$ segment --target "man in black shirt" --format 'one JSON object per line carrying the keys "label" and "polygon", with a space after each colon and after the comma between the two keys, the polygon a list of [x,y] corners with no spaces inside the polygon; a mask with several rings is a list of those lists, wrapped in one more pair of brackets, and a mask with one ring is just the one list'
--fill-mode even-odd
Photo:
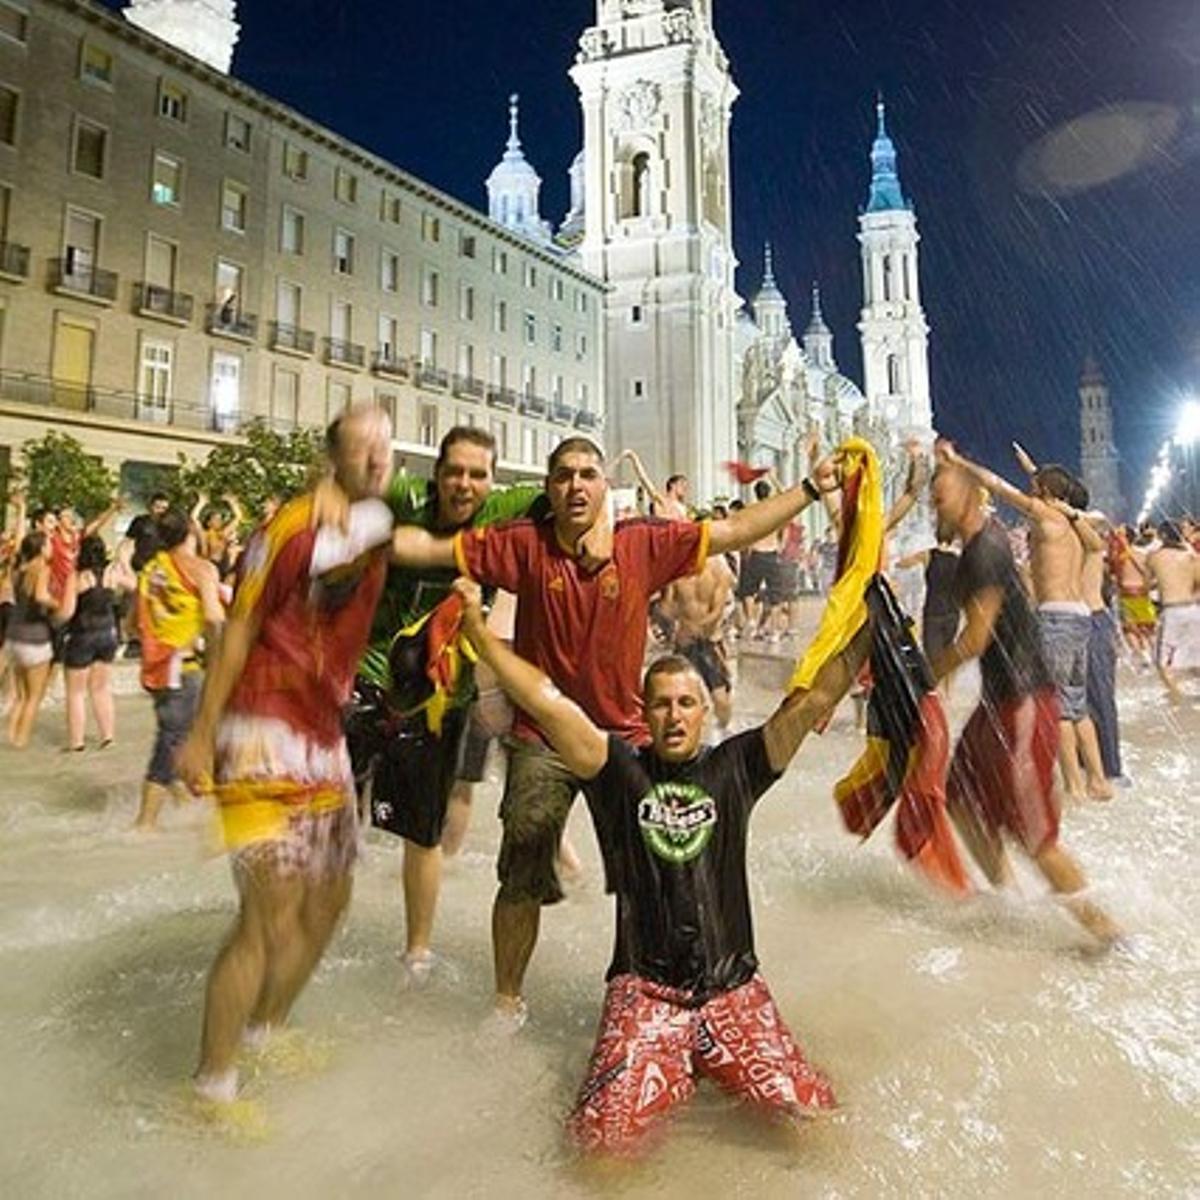
{"label": "man in black shirt", "polygon": [[695,1090],[697,1072],[756,1106],[792,1117],[835,1106],[831,1085],[807,1062],[781,1019],[757,966],[745,869],[747,820],[756,802],[778,779],[808,732],[841,700],[867,654],[869,633],[864,629],[845,652],[823,667],[810,690],[787,698],[766,724],[708,749],[700,744],[709,702],[702,682],[688,660],[673,656],[654,661],[644,680],[645,713],[653,743],[641,750],[601,731],[536,668],[517,656],[487,630],[475,586],[462,579],[456,586],[466,603],[463,630],[510,697],[535,720],[574,774],[585,781],[610,888],[617,896],[617,930],[598,1042],[569,1127],[573,1140],[586,1151],[623,1152],[634,1148],[644,1133]]}
{"label": "man in black shirt", "polygon": [[931,665],[939,681],[970,659],[980,658],[982,698],[959,738],[947,780],[947,808],[959,832],[992,884],[1003,885],[1012,877],[1001,837],[1006,832],[1027,852],[1073,916],[1106,945],[1120,936],[1117,927],[1105,913],[1082,895],[1087,883],[1074,859],[1058,844],[1059,804],[1052,785],[1059,738],[1059,710],[1055,686],[1043,653],[1037,619],[1023,590],[1005,530],[986,514],[978,484],[964,468],[943,458],[932,485],[940,542],[960,537],[963,547],[954,587],[966,621],[955,640],[938,654]]}

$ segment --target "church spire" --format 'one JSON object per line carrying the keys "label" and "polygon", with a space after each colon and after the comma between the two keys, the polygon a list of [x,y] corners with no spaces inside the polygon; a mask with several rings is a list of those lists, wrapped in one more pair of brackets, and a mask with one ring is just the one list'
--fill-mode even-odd
{"label": "church spire", "polygon": [[755,321],[761,331],[768,336],[775,337],[791,332],[787,318],[787,303],[775,280],[773,269],[773,254],[771,245],[769,241],[764,244],[764,272],[762,282],[753,302]]}
{"label": "church spire", "polygon": [[877,134],[871,150],[872,178],[866,212],[898,211],[912,208],[902,191],[897,169],[897,153],[887,130],[885,105],[881,92],[877,97],[876,107],[877,119]]}
{"label": "church spire", "polygon": [[504,155],[486,181],[489,203],[489,217],[502,225],[536,241],[545,242],[550,241],[550,226],[540,217],[539,206],[541,178],[525,157],[519,136],[519,95],[514,93],[509,96],[509,134]]}
{"label": "church spire", "polygon": [[821,306],[819,283],[814,280],[812,286],[812,310],[810,320],[805,332],[803,341],[806,354],[813,364],[828,370],[837,370],[833,355],[833,336],[823,317]]}

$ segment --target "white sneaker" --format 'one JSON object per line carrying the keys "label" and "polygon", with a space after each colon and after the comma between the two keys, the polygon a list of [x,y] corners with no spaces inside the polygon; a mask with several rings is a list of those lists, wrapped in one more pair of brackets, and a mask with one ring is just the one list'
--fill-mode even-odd
{"label": "white sneaker", "polygon": [[425,988],[430,982],[437,959],[432,951],[406,952],[401,959],[401,990],[419,990]]}
{"label": "white sneaker", "polygon": [[492,1012],[485,1018],[481,1025],[481,1033],[491,1038],[500,1039],[510,1038],[520,1032],[528,1021],[528,1007],[522,998],[514,1007],[494,1007]]}

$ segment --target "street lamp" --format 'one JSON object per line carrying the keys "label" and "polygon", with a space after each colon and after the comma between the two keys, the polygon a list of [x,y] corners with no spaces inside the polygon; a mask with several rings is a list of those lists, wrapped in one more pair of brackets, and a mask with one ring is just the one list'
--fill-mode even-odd
{"label": "street lamp", "polygon": [[1180,413],[1174,437],[1175,444],[1181,449],[1184,462],[1184,471],[1186,482],[1186,490],[1183,508],[1189,514],[1195,513],[1198,507],[1196,465],[1197,444],[1200,440],[1200,401],[1190,399],[1184,403]]}

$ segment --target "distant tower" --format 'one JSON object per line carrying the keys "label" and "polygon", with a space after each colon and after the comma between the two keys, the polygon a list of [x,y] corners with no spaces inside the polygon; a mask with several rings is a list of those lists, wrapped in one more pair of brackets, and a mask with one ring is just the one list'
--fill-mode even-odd
{"label": "distant tower", "polygon": [[551,226],[540,217],[539,206],[541,179],[523,153],[519,135],[519,96],[514,94],[509,97],[509,119],[510,131],[505,153],[486,181],[490,218],[501,225],[535,241],[548,242],[551,237]]}
{"label": "distant tower", "polygon": [[1081,450],[1080,455],[1082,479],[1090,494],[1091,507],[1102,511],[1114,521],[1120,521],[1124,515],[1124,501],[1120,491],[1119,474],[1119,455],[1114,443],[1112,413],[1107,384],[1097,362],[1090,355],[1085,362],[1079,386],[1081,429]]}
{"label": "distant tower", "polygon": [[837,371],[833,350],[833,335],[824,320],[821,305],[819,284],[814,281],[812,288],[812,309],[810,321],[805,331],[803,340],[805,351],[811,363],[828,371]]}
{"label": "distant tower", "polygon": [[930,434],[932,427],[928,358],[928,327],[920,301],[916,219],[913,207],[903,193],[897,171],[895,148],[887,132],[884,103],[877,101],[878,130],[871,153],[872,175],[868,202],[859,219],[864,277],[864,302],[859,327],[862,338],[865,393],[871,416],[883,419],[897,434]]}
{"label": "distant tower", "polygon": [[229,74],[234,50],[239,34],[234,0],[131,0],[123,12],[128,21],[224,74]]}
{"label": "distant tower", "polygon": [[764,248],[764,273],[761,287],[754,297],[753,304],[755,322],[761,332],[773,338],[789,335],[791,331],[787,313],[787,301],[777,286],[773,272],[773,258],[771,245],[768,241]]}
{"label": "distant tower", "polygon": [[736,456],[734,253],[731,234],[729,131],[732,107],[738,92],[713,28],[710,0],[597,0],[595,24],[583,33],[571,75],[578,88],[583,112],[585,163],[585,233],[579,248],[580,265],[610,285],[606,298],[607,441],[614,447],[636,446],[654,478],[686,473],[697,495],[709,498],[727,485],[719,464]]}

